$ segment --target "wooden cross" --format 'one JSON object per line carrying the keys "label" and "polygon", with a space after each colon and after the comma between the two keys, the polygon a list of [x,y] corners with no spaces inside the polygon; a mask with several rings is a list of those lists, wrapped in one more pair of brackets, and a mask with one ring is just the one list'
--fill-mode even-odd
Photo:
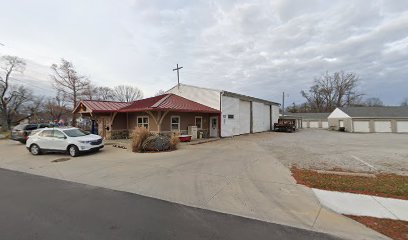
{"label": "wooden cross", "polygon": [[174,69],[173,70],[173,71],[177,71],[177,75],[178,85],[178,89],[180,84],[179,77],[179,70],[183,68],[184,67],[179,67],[178,63],[176,66],[178,66]]}

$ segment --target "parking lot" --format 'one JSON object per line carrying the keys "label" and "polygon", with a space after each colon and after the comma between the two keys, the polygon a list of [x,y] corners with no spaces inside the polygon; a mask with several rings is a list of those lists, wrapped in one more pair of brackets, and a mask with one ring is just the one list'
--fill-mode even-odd
{"label": "parking lot", "polygon": [[360,172],[376,172],[393,173],[403,175],[408,175],[408,134],[378,133],[361,134],[340,132],[315,129],[303,129],[293,134],[278,133],[278,135],[262,143],[262,146],[273,154],[280,162],[289,167],[293,165],[306,168],[331,170],[338,169]]}
{"label": "parking lot", "polygon": [[22,144],[7,140],[0,140],[0,168],[24,172],[59,179],[128,192],[192,206],[305,229],[329,233],[346,238],[365,239],[382,238],[379,234],[352,220],[322,207],[318,200],[310,189],[296,183],[287,167],[295,164],[306,167],[330,169],[337,168],[366,171],[380,170],[389,172],[406,173],[408,150],[404,149],[407,144],[408,135],[386,134],[354,134],[305,129],[296,133],[260,133],[229,138],[198,145],[183,145],[178,151],[158,153],[135,153],[108,145],[98,153],[88,154],[73,158],[63,154],[51,154],[32,156]]}

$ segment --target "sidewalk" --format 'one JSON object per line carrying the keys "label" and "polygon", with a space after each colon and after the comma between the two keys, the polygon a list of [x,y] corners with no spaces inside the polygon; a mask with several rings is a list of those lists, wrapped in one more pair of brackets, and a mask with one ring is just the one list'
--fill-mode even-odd
{"label": "sidewalk", "polygon": [[408,200],[403,200],[366,195],[341,192],[329,191],[318,189],[313,189],[313,191],[323,205],[338,213],[357,216],[366,216],[379,218],[383,218],[408,221]]}

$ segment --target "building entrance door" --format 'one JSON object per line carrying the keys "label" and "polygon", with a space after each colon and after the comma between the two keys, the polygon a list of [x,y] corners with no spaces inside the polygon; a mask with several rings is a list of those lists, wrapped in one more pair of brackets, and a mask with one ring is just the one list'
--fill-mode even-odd
{"label": "building entrance door", "polygon": [[216,116],[212,117],[210,117],[210,137],[218,137],[218,117]]}

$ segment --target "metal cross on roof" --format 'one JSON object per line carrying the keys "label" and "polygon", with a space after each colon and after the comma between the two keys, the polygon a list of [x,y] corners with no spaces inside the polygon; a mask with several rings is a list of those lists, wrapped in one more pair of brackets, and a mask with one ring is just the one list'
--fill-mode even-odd
{"label": "metal cross on roof", "polygon": [[178,88],[180,84],[179,77],[179,70],[183,68],[183,67],[180,66],[180,68],[178,64],[177,64],[175,69],[173,69],[173,71],[177,71],[177,76],[178,84]]}

